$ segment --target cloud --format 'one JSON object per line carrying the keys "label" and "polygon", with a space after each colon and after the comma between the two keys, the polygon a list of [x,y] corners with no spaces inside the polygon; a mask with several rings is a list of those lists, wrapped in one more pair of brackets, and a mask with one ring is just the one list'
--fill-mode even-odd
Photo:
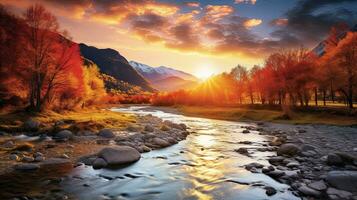
{"label": "cloud", "polygon": [[[355,2],[355,0],[313,0],[315,1],[307,0],[300,0],[292,9],[287,11],[285,15],[286,23],[280,19],[274,20],[270,23],[275,26],[279,26],[277,30],[271,33],[272,36],[280,41],[282,45],[299,43],[298,44],[306,46],[313,46],[324,39],[332,26],[342,22],[345,22],[352,26],[356,21],[357,17],[357,13],[347,8],[340,8],[335,5]],[[322,9],[324,8],[328,8],[328,6],[335,6],[335,9]]]}
{"label": "cloud", "polygon": [[241,4],[242,3],[255,5],[257,1],[258,0],[235,0],[235,2],[234,0],[235,4]]}
{"label": "cloud", "polygon": [[277,18],[279,19],[275,19],[270,22],[271,25],[276,26],[286,26],[288,23],[288,19],[286,18]]}
{"label": "cloud", "polygon": [[249,19],[244,22],[244,26],[248,28],[254,27],[259,25],[263,22],[262,21],[261,19],[256,19],[252,18],[254,19]]}
{"label": "cloud", "polygon": [[[62,1],[48,0],[36,0],[42,3],[57,15],[63,15],[68,18],[80,19],[95,22],[126,31],[131,36],[137,37],[149,43],[159,43],[168,48],[184,52],[195,52],[215,54],[225,54],[244,55],[252,57],[261,57],[283,48],[290,48],[299,47],[302,43],[306,46],[317,43],[324,37],[330,26],[340,21],[351,22],[356,19],[356,13],[348,9],[326,9],[326,6],[338,4],[340,2],[352,2],[352,0],[335,1],[331,0],[300,0],[292,9],[287,11],[285,15],[271,21],[270,25],[274,28],[269,37],[263,38],[253,32],[253,28],[263,23],[262,19],[239,16],[239,12],[235,12],[234,6],[228,5],[207,5],[202,7],[198,1],[176,3],[166,3],[155,0],[109,0],[103,1],[81,0],[76,1],[66,0]],[[26,7],[24,3],[30,4],[29,1],[21,0],[16,1],[2,0],[9,5]],[[237,0],[231,2],[255,4],[256,0]]]}
{"label": "cloud", "polygon": [[232,6],[226,5],[207,5],[205,8],[205,13],[204,20],[206,20],[211,22],[215,22],[222,19],[223,18],[233,13],[234,12],[234,8]]}
{"label": "cloud", "polygon": [[186,2],[185,5],[189,7],[200,7],[200,3],[198,2]]}

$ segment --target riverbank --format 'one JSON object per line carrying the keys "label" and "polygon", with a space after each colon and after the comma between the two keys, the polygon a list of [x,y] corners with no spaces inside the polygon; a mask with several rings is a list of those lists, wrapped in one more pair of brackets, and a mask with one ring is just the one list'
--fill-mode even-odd
{"label": "riverbank", "polygon": [[271,165],[266,167],[254,165],[250,165],[247,169],[255,173],[264,173],[281,182],[290,185],[295,192],[300,196],[304,196],[310,199],[357,199],[357,189],[356,185],[357,181],[357,129],[353,128],[319,125],[303,125],[299,126],[295,125],[270,123],[265,123],[260,126],[261,130],[261,134],[272,136],[272,139],[269,144],[278,156],[271,156],[268,160]]}
{"label": "riverbank", "polygon": [[283,111],[278,109],[256,108],[242,107],[232,106],[176,106],[174,108],[186,115],[190,116],[201,117],[224,120],[237,121],[263,121],[279,123],[290,124],[324,124],[328,125],[349,126],[357,126],[357,117],[355,116],[342,115],[334,114],[330,112],[321,111],[311,112],[305,112],[301,111],[291,112],[289,119],[284,115]]}
{"label": "riverbank", "polygon": [[142,116],[130,114],[126,114],[103,109],[102,110],[95,109],[91,110],[84,110],[77,112],[69,112],[59,113],[49,112],[36,115],[29,115],[25,113],[4,113],[0,115],[0,174],[8,173],[13,170],[36,170],[44,164],[58,163],[71,163],[74,167],[83,162],[88,165],[92,165],[94,162],[83,161],[82,156],[92,157],[96,155],[104,148],[110,148],[115,149],[119,146],[125,146],[130,147],[132,152],[138,152],[137,154],[173,145],[180,141],[185,139],[188,134],[185,124],[176,124],[169,121],[164,121],[159,118],[150,115]]}

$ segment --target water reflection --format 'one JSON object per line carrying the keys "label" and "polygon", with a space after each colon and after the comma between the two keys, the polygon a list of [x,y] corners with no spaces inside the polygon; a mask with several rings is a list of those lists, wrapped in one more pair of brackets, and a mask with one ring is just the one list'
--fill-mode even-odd
{"label": "water reflection", "polygon": [[[266,142],[266,138],[253,131],[249,134],[242,134],[242,126],[254,124],[249,124],[189,117],[141,107],[126,108],[114,109],[123,112],[142,114],[150,114],[179,123],[184,123],[191,127],[192,134],[185,140],[171,147],[142,154],[142,158],[134,164],[118,170],[110,170],[106,169],[96,170],[85,166],[74,168],[60,184],[62,190],[75,199],[122,199],[139,200],[160,199],[164,200],[185,199],[199,200],[222,199],[226,200],[235,199],[252,200],[267,199],[280,200],[287,199],[292,200],[299,199],[290,192],[287,185],[281,184],[263,174],[254,174],[244,169],[244,165],[253,162],[259,162],[267,165],[266,156],[274,154],[270,152],[263,153],[253,150]],[[266,184],[279,190],[276,195],[268,197],[263,188]],[[245,146],[252,155],[249,157],[236,153],[234,149]],[[240,141],[251,141],[251,145],[239,144]],[[251,186],[256,183],[261,186]]]}

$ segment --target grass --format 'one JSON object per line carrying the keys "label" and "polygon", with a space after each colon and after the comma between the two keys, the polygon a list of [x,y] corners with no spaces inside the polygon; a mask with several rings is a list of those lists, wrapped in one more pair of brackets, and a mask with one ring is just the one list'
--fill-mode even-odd
{"label": "grass", "polygon": [[31,118],[41,123],[43,127],[40,129],[45,131],[52,130],[55,123],[61,121],[66,122],[59,129],[67,129],[75,131],[84,130],[97,131],[103,128],[111,128],[120,129],[126,127],[127,124],[136,122],[136,119],[134,115],[120,113],[102,109],[103,110],[95,109],[85,109],[87,110],[73,111],[68,111],[61,113],[52,112],[50,111],[41,113],[34,115],[30,115],[26,112],[0,113],[0,130],[5,131],[11,132],[15,132],[21,130],[23,122],[30,118]]}
{"label": "grass", "polygon": [[204,117],[213,119],[217,119],[235,121],[263,121],[283,123],[296,124],[320,124],[337,125],[346,126],[357,125],[357,116],[351,116],[337,115],[332,113],[324,112],[309,112],[297,111],[292,113],[289,119],[283,119],[282,116],[284,115],[283,111],[274,109],[261,109],[244,107],[230,106],[206,106],[202,107],[198,106],[178,106],[177,109],[181,112],[187,115],[200,117]]}

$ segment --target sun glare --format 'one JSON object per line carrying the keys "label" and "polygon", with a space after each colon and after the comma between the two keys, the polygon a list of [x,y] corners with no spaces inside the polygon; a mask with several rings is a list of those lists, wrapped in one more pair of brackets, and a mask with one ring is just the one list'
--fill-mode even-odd
{"label": "sun glare", "polygon": [[198,70],[195,74],[199,79],[205,80],[209,78],[216,73],[211,69],[213,68],[207,67],[206,68],[202,68]]}

